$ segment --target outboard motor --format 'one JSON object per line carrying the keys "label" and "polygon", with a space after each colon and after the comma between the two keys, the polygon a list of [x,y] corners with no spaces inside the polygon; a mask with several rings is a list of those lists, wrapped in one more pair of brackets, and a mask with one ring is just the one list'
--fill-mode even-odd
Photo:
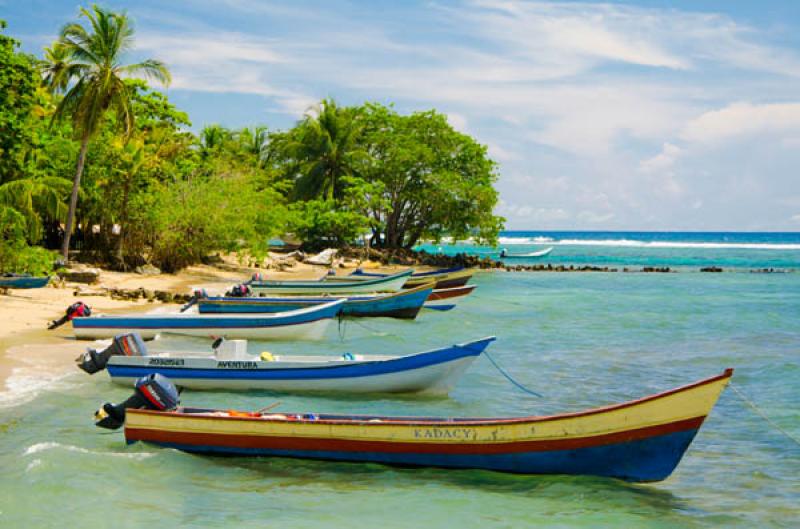
{"label": "outboard motor", "polygon": [[111,356],[119,355],[122,356],[147,356],[147,349],[141,337],[138,333],[126,333],[114,337],[110,346],[101,351],[89,348],[87,352],[77,357],[76,362],[79,368],[90,374],[93,374],[105,368]]}
{"label": "outboard motor", "polygon": [[67,307],[64,316],[57,320],[53,320],[49,325],[47,329],[51,330],[61,326],[71,320],[78,317],[87,317],[91,315],[91,308],[83,302],[79,301]]}
{"label": "outboard motor", "polygon": [[250,296],[252,292],[250,287],[245,283],[239,285],[235,285],[230,291],[226,292],[226,296],[231,297],[246,297]]}
{"label": "outboard motor", "polygon": [[110,403],[105,403],[94,415],[96,426],[114,430],[124,425],[126,409],[145,409],[161,411],[167,411],[174,410],[180,402],[179,392],[171,380],[161,374],[155,373],[144,376],[136,381],[134,394],[123,402],[117,405]]}
{"label": "outboard motor", "polygon": [[250,283],[251,282],[260,282],[264,280],[264,277],[262,273],[258,272],[255,272],[251,277]]}
{"label": "outboard motor", "polygon": [[184,312],[198,302],[198,300],[208,298],[208,292],[204,289],[200,289],[193,291],[192,297],[180,310],[181,313]]}

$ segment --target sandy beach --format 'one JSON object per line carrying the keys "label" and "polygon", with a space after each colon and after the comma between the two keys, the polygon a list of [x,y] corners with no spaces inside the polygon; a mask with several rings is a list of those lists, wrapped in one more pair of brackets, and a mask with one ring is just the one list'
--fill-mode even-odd
{"label": "sandy beach", "polygon": [[[68,306],[79,300],[89,305],[94,313],[147,311],[172,307],[177,310],[178,305],[142,300],[121,300],[102,295],[75,295],[76,291],[98,293],[105,289],[120,289],[133,290],[141,288],[153,291],[159,290],[184,294],[202,288],[213,294],[222,294],[233,285],[248,280],[256,271],[276,279],[314,279],[327,273],[327,267],[299,263],[282,271],[267,270],[238,265],[230,258],[218,266],[198,265],[189,267],[176,274],[143,275],[102,270],[99,282],[93,285],[53,282],[45,288],[24,290],[11,290],[0,298],[0,406],[5,400],[21,398],[27,393],[33,394],[36,388],[73,370],[75,357],[93,342],[74,340],[70,323],[52,331],[46,330],[49,322],[62,316]],[[338,271],[344,275],[354,268],[355,263],[349,263]],[[374,268],[378,263],[366,263],[365,267]]]}

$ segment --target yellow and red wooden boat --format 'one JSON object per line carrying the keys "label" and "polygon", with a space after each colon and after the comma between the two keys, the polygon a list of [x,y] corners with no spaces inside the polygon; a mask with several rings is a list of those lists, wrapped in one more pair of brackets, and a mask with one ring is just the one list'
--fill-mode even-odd
{"label": "yellow and red wooden boat", "polygon": [[184,408],[169,412],[129,409],[125,421],[125,437],[128,442],[143,441],[196,453],[259,456],[271,456],[453,468],[470,468],[527,474],[564,474],[604,476],[639,482],[664,480],[672,473],[731,377],[734,370],[729,369],[720,375],[634,401],[573,413],[515,418],[449,418],[322,415],[269,414]]}

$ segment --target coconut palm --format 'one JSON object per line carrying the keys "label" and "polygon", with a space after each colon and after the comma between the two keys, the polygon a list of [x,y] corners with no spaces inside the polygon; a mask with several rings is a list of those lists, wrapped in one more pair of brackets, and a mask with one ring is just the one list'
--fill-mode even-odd
{"label": "coconut palm", "polygon": [[78,157],[69,206],[62,252],[64,259],[68,259],[69,242],[74,220],[80,183],[90,139],[96,134],[107,112],[112,111],[116,116],[116,120],[126,137],[134,130],[134,116],[131,110],[131,91],[125,83],[124,78],[130,76],[138,76],[155,79],[165,85],[170,82],[170,73],[162,62],[152,59],[132,64],[123,64],[124,54],[132,48],[134,40],[134,27],[126,13],[116,13],[94,5],[89,9],[82,8],[79,13],[89,21],[88,29],[77,22],[64,25],[57,44],[65,49],[57,51],[66,64],[63,71],[52,77],[53,88],[64,87],[65,95],[58,105],[53,116],[54,121],[69,119],[72,123],[74,133],[81,146]]}
{"label": "coconut palm", "polygon": [[269,136],[267,127],[263,126],[259,126],[252,128],[243,128],[237,135],[237,139],[244,151],[253,157],[256,167],[261,168],[266,160],[268,151],[268,142]]}
{"label": "coconut palm", "polygon": [[352,111],[339,108],[333,99],[325,99],[308,113],[299,130],[299,137],[290,145],[293,156],[299,163],[301,175],[296,184],[296,194],[302,199],[321,197],[329,200],[341,194],[341,177],[353,175],[356,160],[364,154],[358,147],[358,138],[361,132],[361,127],[356,116]]}
{"label": "coconut palm", "polygon": [[70,61],[69,49],[60,42],[56,40],[51,46],[44,48],[44,59],[41,64],[42,76],[45,85],[52,93],[63,92],[67,89],[69,82],[67,75],[67,71]]}

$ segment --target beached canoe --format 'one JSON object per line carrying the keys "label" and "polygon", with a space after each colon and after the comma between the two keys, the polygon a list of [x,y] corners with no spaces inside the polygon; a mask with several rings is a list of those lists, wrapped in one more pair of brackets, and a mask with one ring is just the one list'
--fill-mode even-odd
{"label": "beached canoe", "polygon": [[275,313],[328,303],[334,299],[344,299],[341,315],[345,316],[366,317],[390,317],[414,320],[433,290],[428,284],[414,289],[404,290],[394,293],[345,296],[300,296],[278,297],[211,297],[201,298],[197,300],[198,309],[201,314],[238,313]]}
{"label": "beached canoe", "polygon": [[396,274],[362,281],[355,280],[336,282],[331,282],[323,279],[309,281],[279,280],[252,280],[247,284],[256,296],[286,295],[335,295],[359,293],[395,292],[401,290],[413,272],[413,270],[407,270]]}
{"label": "beached canoe", "polygon": [[453,309],[461,298],[472,293],[478,285],[466,285],[462,286],[443,289],[437,289],[433,291],[425,302],[424,307],[430,309],[445,311]]}
{"label": "beached canoe", "polygon": [[195,453],[256,456],[272,456],[436,467],[481,469],[526,474],[563,474],[603,476],[638,482],[658,481],[667,478],[674,470],[734,372],[729,369],[720,375],[662,393],[620,404],[560,415],[497,419],[364,416],[321,414],[268,414],[185,408],[169,411],[129,409],[125,419],[125,436],[128,443],[142,441]]}
{"label": "beached canoe", "polygon": [[[445,269],[439,269],[427,272],[414,272],[405,284],[403,288],[414,288],[423,284],[434,282],[435,284],[434,289],[441,289],[461,286],[465,285],[474,274],[473,270],[462,266]],[[386,277],[386,274],[375,272],[367,272],[361,269],[358,269],[349,275],[345,276],[339,276],[331,275],[326,277],[325,280],[331,282],[336,282],[352,280],[369,280],[375,278]]]}
{"label": "beached canoe", "polygon": [[[178,386],[193,389],[226,390],[263,390],[285,392],[406,393],[420,393],[446,395],[463,373],[495,338],[489,337],[484,339],[404,356],[346,354],[339,356],[317,356],[265,354],[261,357],[247,356],[247,342],[238,340],[226,342],[212,355],[200,356],[196,353],[174,353],[148,354],[142,343],[137,348],[138,356],[116,355],[108,357],[106,368],[114,382],[130,387],[138,378],[153,373],[159,373],[170,378]],[[239,346],[237,351],[222,353],[221,348],[227,346]]]}
{"label": "beached canoe", "polygon": [[94,316],[86,318],[76,318],[71,320],[76,338],[108,338],[122,333],[137,332],[144,338],[151,338],[160,333],[169,333],[204,337],[219,336],[230,338],[289,340],[301,339],[314,340],[322,339],[324,332],[330,321],[340,313],[344,300],[336,300],[325,304],[297,310],[272,314],[254,315],[206,315],[186,313],[172,314],[152,314],[109,316]]}
{"label": "beached canoe", "polygon": [[49,277],[35,277],[23,275],[7,275],[3,276],[0,276],[0,288],[25,289],[41,288],[46,286],[51,278]]}

